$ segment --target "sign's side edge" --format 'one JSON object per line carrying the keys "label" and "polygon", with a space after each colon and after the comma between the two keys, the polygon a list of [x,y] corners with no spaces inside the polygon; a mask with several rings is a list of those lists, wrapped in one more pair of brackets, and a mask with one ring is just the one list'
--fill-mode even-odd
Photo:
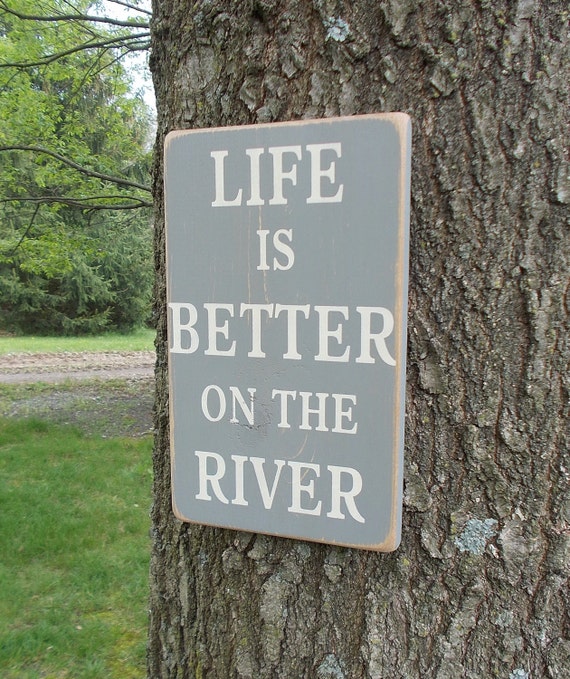
{"label": "sign's side edge", "polygon": [[178,508],[175,496],[175,485],[174,481],[176,460],[175,455],[173,379],[173,369],[170,348],[170,341],[172,333],[170,315],[168,311],[168,303],[171,299],[172,284],[171,279],[172,273],[169,264],[169,230],[168,207],[168,183],[167,178],[169,170],[169,151],[173,140],[180,135],[180,131],[169,132],[165,139],[163,157],[163,170],[164,176],[163,180],[164,202],[165,255],[166,277],[167,315],[167,361],[169,397],[168,401],[169,421],[169,447],[170,469],[170,480],[171,486],[170,490],[172,510],[176,518],[187,523],[188,520]]}
{"label": "sign's side edge", "polygon": [[396,292],[396,316],[401,319],[398,329],[396,352],[397,375],[394,390],[394,400],[396,404],[393,417],[393,427],[394,436],[392,452],[393,467],[392,494],[393,498],[391,528],[386,540],[382,543],[372,548],[376,551],[387,552],[396,551],[401,541],[404,450],[406,371],[408,287],[409,251],[409,233],[410,203],[408,199],[410,191],[411,163],[411,119],[406,113],[390,113],[382,117],[383,121],[387,119],[393,124],[399,139],[400,163],[398,214],[398,254],[395,270]]}

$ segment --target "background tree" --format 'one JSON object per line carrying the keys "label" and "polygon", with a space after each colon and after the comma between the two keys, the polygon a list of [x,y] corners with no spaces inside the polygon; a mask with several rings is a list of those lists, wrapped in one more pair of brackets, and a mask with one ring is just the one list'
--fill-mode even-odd
{"label": "background tree", "polygon": [[158,146],[155,191],[159,211],[162,204],[161,141],[170,129],[240,124],[396,110],[409,112],[414,123],[405,495],[403,542],[397,553],[384,555],[183,524],[171,514],[167,402],[163,229],[157,224],[158,311],[160,315],[149,677],[362,679],[430,677],[439,679],[564,677],[570,666],[568,562],[570,554],[568,460],[568,170],[564,155],[568,125],[568,6],[561,0],[475,0],[408,2],[385,0],[156,0],[153,22],[152,64],[158,107]]}
{"label": "background tree", "polygon": [[148,46],[143,23],[110,19],[88,14],[92,4],[83,0],[73,6],[60,0],[33,2],[17,0],[0,3],[0,116],[4,122],[0,135],[0,302],[3,326],[31,332],[91,332],[110,327],[127,329],[148,319],[152,273],[148,177],[151,113],[141,97],[132,93],[132,82],[121,59],[129,51]]}

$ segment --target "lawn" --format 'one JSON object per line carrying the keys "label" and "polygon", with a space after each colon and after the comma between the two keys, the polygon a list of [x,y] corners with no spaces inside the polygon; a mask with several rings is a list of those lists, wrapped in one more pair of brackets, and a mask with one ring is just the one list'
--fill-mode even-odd
{"label": "lawn", "polygon": [[0,418],[0,668],[2,679],[136,679],[145,676],[146,615],[149,550],[149,518],[151,479],[151,437],[125,438],[88,437],[70,426],[58,426],[41,420]]}
{"label": "lawn", "polygon": [[142,328],[128,334],[108,333],[93,336],[67,337],[21,336],[0,334],[0,354],[29,352],[38,353],[52,353],[90,351],[150,351],[154,349],[155,330]]}

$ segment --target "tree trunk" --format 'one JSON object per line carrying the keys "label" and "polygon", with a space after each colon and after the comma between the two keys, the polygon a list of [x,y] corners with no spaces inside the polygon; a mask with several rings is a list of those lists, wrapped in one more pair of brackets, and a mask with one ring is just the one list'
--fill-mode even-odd
{"label": "tree trunk", "polygon": [[[158,105],[158,139],[155,169],[158,342],[154,526],[148,671],[151,678],[253,679],[510,678],[566,677],[570,671],[569,608],[570,501],[567,421],[569,398],[568,276],[570,253],[567,221],[570,192],[564,154],[569,126],[569,49],[567,0],[221,0],[156,0],[153,28],[152,66]],[[407,111],[413,123],[412,190],[404,514],[401,548],[388,555],[185,524],[174,518],[170,504],[164,239],[162,193],[162,141],[169,130],[348,115],[384,111]]]}

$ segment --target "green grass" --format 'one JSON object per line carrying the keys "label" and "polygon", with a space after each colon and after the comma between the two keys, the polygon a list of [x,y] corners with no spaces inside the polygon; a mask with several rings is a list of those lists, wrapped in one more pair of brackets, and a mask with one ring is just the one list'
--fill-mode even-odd
{"label": "green grass", "polygon": [[74,428],[57,426],[38,420],[0,419],[0,676],[4,679],[137,679],[145,676],[146,614],[149,552],[150,460],[151,440],[147,437],[134,439],[120,438],[107,439],[86,437]]}
{"label": "green grass", "polygon": [[154,350],[155,331],[147,328],[142,328],[127,334],[110,333],[94,336],[66,337],[22,336],[0,335],[0,354],[29,352],[34,353],[52,353],[90,351],[133,351]]}

